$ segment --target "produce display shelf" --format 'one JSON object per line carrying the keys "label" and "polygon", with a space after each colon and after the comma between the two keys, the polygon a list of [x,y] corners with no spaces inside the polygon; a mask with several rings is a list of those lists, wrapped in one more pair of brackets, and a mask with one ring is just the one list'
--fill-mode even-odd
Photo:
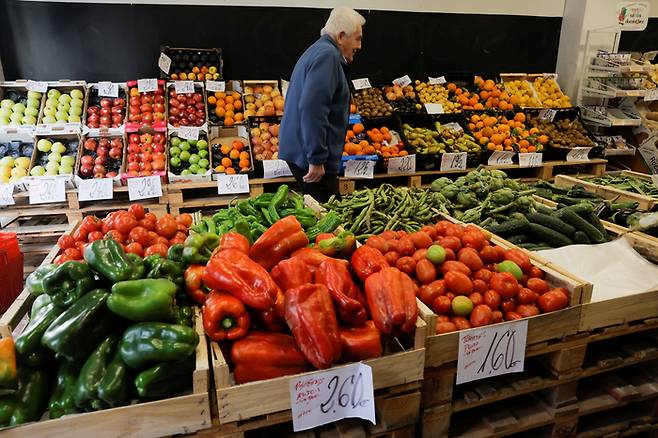
{"label": "produce display shelf", "polygon": [[584,120],[593,124],[607,127],[640,126],[643,120],[639,117],[625,112],[617,108],[595,107],[590,107],[584,106],[582,109],[582,116]]}

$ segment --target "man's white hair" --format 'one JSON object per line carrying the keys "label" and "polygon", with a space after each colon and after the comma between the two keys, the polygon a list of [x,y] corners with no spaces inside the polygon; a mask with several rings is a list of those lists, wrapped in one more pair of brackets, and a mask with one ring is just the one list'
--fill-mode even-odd
{"label": "man's white hair", "polygon": [[321,35],[329,35],[335,38],[342,32],[348,35],[354,34],[359,26],[363,26],[365,23],[365,18],[353,9],[346,7],[337,7],[331,11],[330,15],[325,25],[321,31]]}

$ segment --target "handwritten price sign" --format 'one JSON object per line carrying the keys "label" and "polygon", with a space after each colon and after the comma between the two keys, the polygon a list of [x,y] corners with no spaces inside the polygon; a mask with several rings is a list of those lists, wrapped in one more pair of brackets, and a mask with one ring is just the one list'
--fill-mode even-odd
{"label": "handwritten price sign", "polygon": [[198,140],[200,128],[196,127],[185,126],[181,126],[176,128],[178,136],[183,139],[188,140]]}
{"label": "handwritten price sign", "polygon": [[540,167],[542,164],[542,153],[519,153],[519,167]]}
{"label": "handwritten price sign", "polygon": [[37,92],[44,93],[47,91],[48,87],[48,83],[44,81],[38,81],[28,80],[25,87],[29,91],[33,91]]}
{"label": "handwritten price sign", "polygon": [[29,204],[40,204],[47,203],[66,202],[65,183],[64,179],[54,178],[45,178],[41,177],[33,180],[29,183]]}
{"label": "handwritten price sign", "polygon": [[137,84],[138,82],[138,91],[141,93],[149,92],[153,92],[157,90],[158,86],[158,82],[157,79],[138,79]]}
{"label": "handwritten price sign", "polygon": [[93,179],[81,180],[78,188],[79,194],[79,201],[85,201],[102,200],[113,199],[113,181],[108,178],[97,178]]}
{"label": "handwritten price sign", "polygon": [[555,116],[557,113],[555,110],[551,109],[543,109],[539,112],[538,117],[539,119],[546,120],[550,122],[554,120]]}
{"label": "handwritten price sign", "polygon": [[513,164],[512,160],[515,153],[510,151],[494,151],[488,160],[488,165],[504,165]]}
{"label": "handwritten price sign", "polygon": [[567,161],[589,161],[588,155],[592,148],[590,147],[575,147],[570,150],[567,155],[566,158]]}
{"label": "handwritten price sign", "polygon": [[226,88],[226,83],[223,81],[215,81],[207,80],[206,83],[206,87],[207,91],[214,92],[224,92]]}
{"label": "handwritten price sign", "polygon": [[393,80],[393,84],[402,87],[404,87],[411,84],[412,82],[409,76],[407,75],[403,75],[405,76]]}
{"label": "handwritten price sign", "polygon": [[350,178],[365,178],[372,179],[374,174],[375,161],[367,160],[350,160],[346,162],[344,176]]}
{"label": "handwritten price sign", "polygon": [[372,370],[371,366],[359,363],[324,372],[320,372],[289,381],[294,432],[309,429],[345,418],[359,418],[368,420],[375,424],[374,396]]}
{"label": "handwritten price sign", "polygon": [[415,173],[416,169],[416,158],[415,153],[414,154],[401,157],[393,157],[389,159],[388,163],[387,174],[404,174]]}
{"label": "handwritten price sign", "polygon": [[159,68],[165,73],[168,74],[170,70],[171,64],[172,61],[170,57],[163,53],[161,53],[158,60],[158,64]]}
{"label": "handwritten price sign", "polygon": [[264,178],[275,178],[289,176],[293,176],[287,164],[284,160],[263,160]]}
{"label": "handwritten price sign", "polygon": [[233,175],[218,175],[217,183],[218,187],[218,194],[221,195],[235,194],[250,193],[250,189],[249,185],[248,176],[244,174],[237,174]]}
{"label": "handwritten price sign", "polygon": [[441,171],[456,170],[465,170],[467,163],[467,152],[462,152],[460,153],[443,153],[441,157],[441,164],[440,169]]}
{"label": "handwritten price sign", "polygon": [[111,82],[99,82],[97,86],[98,91],[98,95],[102,97],[108,97],[117,98],[119,91],[119,84]]}
{"label": "handwritten price sign", "polygon": [[14,187],[13,183],[0,183],[0,205],[15,205],[15,202],[13,196]]}
{"label": "handwritten price sign", "polygon": [[428,77],[428,83],[431,85],[436,85],[443,84],[447,82],[445,76],[442,76],[438,77]]}
{"label": "handwritten price sign", "polygon": [[442,104],[432,103],[425,103],[424,105],[427,113],[430,114],[443,114],[444,110]]}
{"label": "handwritten price sign", "polygon": [[356,91],[357,90],[366,89],[372,87],[370,83],[368,78],[359,78],[361,79],[356,79],[352,80],[353,85]]}
{"label": "handwritten price sign", "polygon": [[162,196],[162,190],[161,181],[159,176],[149,176],[145,177],[128,178],[128,182],[129,200],[132,201],[151,198],[160,197]]}
{"label": "handwritten price sign", "polygon": [[528,322],[527,320],[520,320],[507,323],[497,324],[477,329],[459,331],[459,345],[456,383],[459,384],[499,375],[523,371]]}
{"label": "handwritten price sign", "polygon": [[194,93],[194,82],[192,81],[175,81],[174,84],[175,92],[178,94],[185,94]]}

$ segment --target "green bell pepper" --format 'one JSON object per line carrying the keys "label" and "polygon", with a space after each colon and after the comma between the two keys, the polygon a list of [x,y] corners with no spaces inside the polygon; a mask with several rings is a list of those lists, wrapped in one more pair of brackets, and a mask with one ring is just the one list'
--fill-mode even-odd
{"label": "green bell pepper", "polygon": [[174,319],[175,313],[175,296],[177,289],[176,285],[171,281],[166,279],[143,279],[118,282],[112,286],[111,294],[107,300],[107,307],[114,313],[132,321],[140,322],[149,321],[169,321]]}
{"label": "green bell pepper", "polygon": [[219,235],[212,233],[203,233],[199,234],[192,234],[187,237],[184,243],[184,247],[182,255],[183,259],[186,264],[206,264],[210,258],[213,251],[219,244]]}
{"label": "green bell pepper", "polygon": [[138,394],[141,398],[152,399],[169,397],[177,394],[192,386],[192,377],[196,364],[194,355],[180,361],[160,363],[139,373],[135,379],[134,382]]}
{"label": "green bell pepper", "polygon": [[95,240],[85,248],[84,255],[85,261],[105,278],[114,283],[121,281],[138,279],[143,278],[145,271],[144,265],[142,260],[138,255],[130,253],[127,255],[121,245],[112,239]]}
{"label": "green bell pepper", "polygon": [[177,305],[175,312],[175,324],[182,325],[190,327],[193,327],[194,310],[192,306],[182,305]]}
{"label": "green bell pepper", "polygon": [[57,265],[51,264],[41,266],[34,271],[26,278],[25,285],[28,291],[33,295],[39,295],[44,294],[45,290],[43,283],[45,276],[58,267]]}
{"label": "green bell pepper", "polygon": [[53,302],[50,296],[46,294],[43,294],[36,297],[32,305],[29,318],[30,320],[34,318],[42,308]]}
{"label": "green bell pepper", "polygon": [[43,278],[43,284],[46,294],[50,295],[53,302],[60,307],[68,307],[86,293],[93,289],[96,283],[93,272],[87,263],[70,260],[58,266]]}
{"label": "green bell pepper", "polygon": [[77,388],[76,384],[80,370],[80,362],[64,360],[60,362],[57,373],[54,388],[49,401],[49,415],[51,419],[58,418],[64,415],[72,414],[80,412],[76,405],[74,396]]}
{"label": "green bell pepper", "polygon": [[181,360],[193,354],[199,341],[199,336],[193,328],[181,325],[151,322],[149,323],[139,323],[132,326],[125,331],[120,346],[121,357],[128,366],[135,369],[143,369],[159,362],[168,362]]}
{"label": "green bell pepper", "polygon": [[95,289],[84,295],[55,319],[44,333],[41,341],[44,346],[61,355],[71,360],[86,357],[111,330],[116,329],[116,319],[106,306],[106,302],[110,294],[104,289]]}
{"label": "green bell pepper", "polygon": [[183,262],[183,253],[184,245],[179,243],[174,245],[170,246],[167,253],[167,259],[175,261],[181,263]]}
{"label": "green bell pepper", "polygon": [[38,420],[41,416],[47,407],[49,394],[50,376],[47,370],[43,369],[33,369],[26,367],[20,367],[18,371],[18,387],[15,393],[13,394],[0,397],[0,426],[12,426]]}
{"label": "green bell pepper", "polygon": [[184,285],[184,276],[183,278],[184,269],[182,264],[178,262],[161,257],[153,262],[152,262],[146,275],[146,278],[159,279],[167,279],[175,283],[178,288],[182,288]]}
{"label": "green bell pepper", "polygon": [[42,346],[41,340],[48,327],[65,311],[60,307],[56,306],[53,302],[40,308],[34,317],[31,318],[29,323],[22,333],[15,338],[15,345],[17,354],[17,358],[20,363],[32,366],[37,366],[43,364],[52,357],[51,352]]}
{"label": "green bell pepper", "polygon": [[129,400],[129,386],[130,382],[129,377],[130,369],[123,361],[119,349],[117,348],[111,361],[108,366],[105,374],[98,385],[98,397],[110,406],[115,407],[127,404]]}

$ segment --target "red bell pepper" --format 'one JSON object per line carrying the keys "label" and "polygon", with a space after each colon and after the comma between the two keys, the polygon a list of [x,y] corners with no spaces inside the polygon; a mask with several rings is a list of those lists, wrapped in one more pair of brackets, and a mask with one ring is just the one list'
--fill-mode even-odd
{"label": "red bell pepper", "polygon": [[311,272],[315,272],[315,271],[323,261],[324,261],[330,258],[319,251],[319,250],[307,247],[305,247],[295,251],[291,254],[291,258],[296,258],[302,260],[308,267]]}
{"label": "red bell pepper", "polygon": [[240,339],[246,336],[250,327],[250,317],[243,303],[237,298],[229,294],[213,290],[208,295],[202,309],[204,329],[206,333],[212,340],[217,342],[226,340],[233,341]]}
{"label": "red bell pepper", "polygon": [[313,283],[313,274],[304,261],[299,258],[291,258],[280,261],[271,271],[270,275],[279,287],[284,291],[309,283]]}
{"label": "red bell pepper", "polygon": [[416,299],[418,287],[410,277],[395,267],[387,267],[369,276],[365,283],[365,290],[371,316],[377,328],[384,334],[391,335],[399,327],[402,332],[408,333],[414,330],[418,314]]}
{"label": "red bell pepper", "polygon": [[276,301],[272,308],[267,310],[252,310],[252,314],[254,317],[255,323],[264,330],[271,331],[283,331],[286,327],[284,317],[284,295],[279,289]]}
{"label": "red bell pepper", "polygon": [[352,268],[361,281],[365,281],[368,277],[384,268],[389,267],[389,265],[385,258],[379,250],[367,245],[364,245],[356,249],[351,258],[351,264]]}
{"label": "red bell pepper", "polygon": [[365,307],[359,300],[359,291],[358,287],[354,282],[347,267],[341,261],[334,259],[328,259],[322,263],[315,273],[315,283],[326,286],[336,307],[337,313],[342,322],[353,325],[361,325],[367,320],[367,313]]}
{"label": "red bell pepper", "polygon": [[335,234],[331,233],[321,233],[317,235],[315,240],[315,244],[318,244],[320,241],[328,239],[332,239],[332,238],[336,237]]}
{"label": "red bell pepper", "polygon": [[206,286],[214,290],[225,291],[235,296],[248,306],[261,310],[267,310],[274,306],[279,288],[264,268],[252,260],[246,255],[238,250],[229,248],[218,253],[210,259],[203,273],[203,281]]}
{"label": "red bell pepper", "polygon": [[200,305],[203,305],[209,291],[203,284],[203,274],[205,267],[204,265],[191,265],[185,270],[184,274],[185,286],[187,295],[191,300]]}
{"label": "red bell pepper", "polygon": [[237,384],[273,378],[305,372],[309,369],[309,363],[298,347],[293,337],[282,333],[252,332],[245,337],[235,342],[231,350],[231,360],[235,364],[234,373],[234,378]]}
{"label": "red bell pepper", "polygon": [[340,327],[340,335],[342,350],[341,361],[357,361],[379,357],[381,356],[383,351],[381,340],[381,334],[372,320],[367,320],[363,326],[347,328]]}
{"label": "red bell pepper", "polygon": [[220,250],[229,249],[229,248],[236,249],[242,252],[247,255],[249,255],[250,244],[248,239],[243,235],[233,231],[231,231],[221,236],[219,246]]}
{"label": "red bell pepper", "polygon": [[317,284],[308,284],[286,291],[284,304],[286,321],[292,332],[297,343],[307,359],[318,369],[328,368],[331,364],[339,360],[341,353],[340,339],[336,315],[329,291],[325,286]]}
{"label": "red bell pepper", "polygon": [[354,251],[356,243],[356,237],[350,232],[345,231],[337,235],[329,234],[324,239],[316,240],[315,248],[324,254],[331,257],[345,258],[349,258]]}
{"label": "red bell pepper", "polygon": [[252,259],[269,271],[279,262],[296,250],[304,247],[308,245],[309,241],[298,220],[293,216],[287,216],[273,224],[270,228],[261,235],[251,248],[249,254]]}

